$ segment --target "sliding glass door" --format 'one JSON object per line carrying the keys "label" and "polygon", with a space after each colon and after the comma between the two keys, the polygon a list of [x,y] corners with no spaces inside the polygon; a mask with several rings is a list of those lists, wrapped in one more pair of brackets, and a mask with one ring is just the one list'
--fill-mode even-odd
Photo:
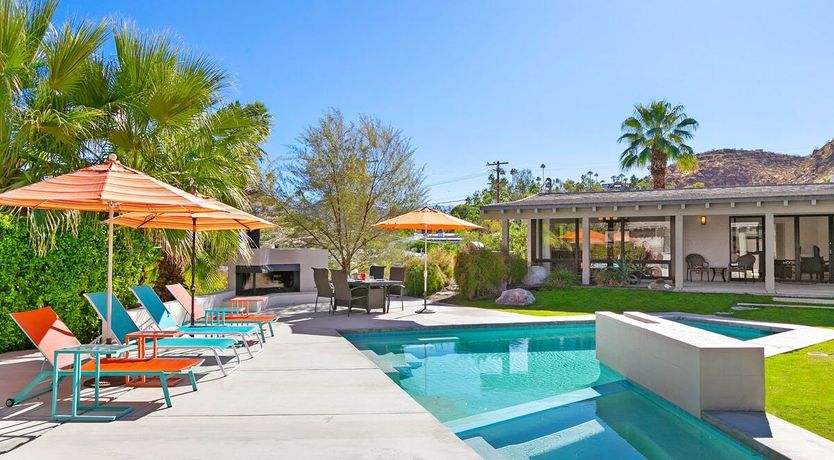
{"label": "sliding glass door", "polygon": [[730,279],[747,280],[758,280],[763,279],[763,275],[765,251],[764,217],[760,216],[752,217],[730,217]]}

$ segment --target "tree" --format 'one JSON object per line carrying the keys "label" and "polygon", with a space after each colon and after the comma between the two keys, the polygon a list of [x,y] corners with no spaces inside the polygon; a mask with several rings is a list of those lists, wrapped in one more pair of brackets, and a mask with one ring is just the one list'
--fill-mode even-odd
{"label": "tree", "polygon": [[346,121],[340,111],[331,108],[315,125],[308,127],[298,139],[298,145],[292,148],[294,159],[282,170],[275,170],[272,188],[277,206],[281,209],[284,222],[293,237],[311,246],[327,249],[331,256],[342,269],[349,270],[358,262],[365,264],[377,251],[381,251],[397,234],[372,227],[375,223],[416,208],[426,201],[423,170],[415,165],[410,140],[399,131],[373,117],[359,116],[357,121]]}
{"label": "tree", "polygon": [[[195,190],[235,206],[247,207],[245,191],[257,184],[259,163],[264,156],[260,146],[269,134],[271,120],[265,107],[260,103],[245,104],[224,101],[223,96],[231,85],[227,73],[208,58],[193,55],[167,37],[143,33],[126,26],[113,28],[114,55],[103,55],[102,47],[109,37],[107,24],[77,23],[51,24],[58,2],[23,2],[0,0],[0,83],[0,189],[7,190],[103,161],[112,152],[125,164],[184,189]],[[246,247],[245,236],[238,232],[207,232],[199,235],[201,254],[197,269],[201,284],[221,280],[216,267],[230,258],[234,252]],[[166,254],[165,263],[172,264],[180,275],[189,260],[190,247],[185,231],[155,231],[150,233]],[[78,213],[37,212],[30,213],[33,238],[53,238],[58,229],[77,226]]]}
{"label": "tree", "polygon": [[649,166],[653,188],[658,189],[665,188],[667,167],[670,160],[680,171],[692,171],[697,169],[697,161],[693,149],[684,142],[692,138],[698,124],[696,120],[687,116],[682,105],[672,106],[668,101],[653,101],[648,106],[636,105],[634,114],[622,123],[623,135],[617,140],[628,145],[620,157],[620,165],[623,170]]}

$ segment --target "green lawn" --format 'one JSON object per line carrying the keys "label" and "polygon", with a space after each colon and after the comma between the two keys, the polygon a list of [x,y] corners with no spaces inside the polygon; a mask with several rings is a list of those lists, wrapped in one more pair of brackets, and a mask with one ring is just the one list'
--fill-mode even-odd
{"label": "green lawn", "polygon": [[[531,306],[510,309],[495,305],[493,300],[473,301],[453,299],[453,303],[538,316],[560,316],[592,313],[603,310],[616,312],[631,311],[653,312],[676,311],[703,314],[711,314],[727,310],[738,302],[759,303],[771,303],[772,297],[734,294],[683,293],[650,291],[646,289],[608,288],[567,288],[533,292],[537,301]],[[814,352],[834,355],[834,340],[790,353],[782,354],[766,359],[766,404],[768,412],[834,441],[834,357],[813,356],[807,353]],[[731,317],[762,321],[781,322],[834,328],[834,310],[786,308],[763,308],[759,310],[734,312]]]}
{"label": "green lawn", "polygon": [[[496,305],[492,300],[471,301],[459,298],[452,299],[452,303],[538,316],[557,316],[587,314],[597,311],[611,311],[620,313],[626,311],[659,312],[677,311],[700,314],[712,314],[729,311],[729,308],[739,302],[754,303],[770,303],[772,299],[768,296],[736,294],[688,293],[653,291],[646,289],[578,287],[535,291],[536,302],[530,306],[510,308]],[[761,321],[782,322],[815,326],[834,327],[834,310],[814,309],[763,308],[759,310],[733,312],[732,317]]]}
{"label": "green lawn", "polygon": [[766,378],[766,403],[767,411],[773,414],[829,439],[834,441],[834,357],[809,356],[808,352],[819,352],[827,354],[834,354],[834,340],[803,349],[771,357],[765,360]]}

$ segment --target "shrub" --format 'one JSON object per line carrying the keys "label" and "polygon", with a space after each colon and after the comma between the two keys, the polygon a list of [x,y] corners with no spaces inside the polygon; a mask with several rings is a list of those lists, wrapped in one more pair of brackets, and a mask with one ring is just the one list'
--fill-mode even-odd
{"label": "shrub", "polygon": [[[405,280],[406,294],[414,296],[422,296],[424,288],[423,274],[424,266],[422,258],[415,257],[408,260],[405,265],[406,271]],[[446,277],[436,263],[430,260],[428,264],[427,291],[429,295],[442,290],[446,287],[447,281]]]}
{"label": "shrub", "polygon": [[597,285],[609,287],[620,287],[628,285],[628,272],[629,271],[617,268],[604,268],[606,269],[601,269],[594,272],[594,279]]}
{"label": "shrub", "polygon": [[519,285],[527,275],[529,268],[525,259],[516,255],[511,254],[506,257],[507,273],[507,280],[509,285]]}
{"label": "shrub", "polygon": [[429,257],[429,262],[437,265],[443,273],[447,281],[454,277],[454,265],[457,252],[450,248],[446,245],[441,246],[430,246],[428,251]]}
{"label": "shrub", "polygon": [[502,282],[507,278],[507,266],[502,253],[478,248],[473,245],[466,245],[459,253],[456,260],[454,273],[461,295],[469,299],[482,298],[497,294],[501,287]]}
{"label": "shrub", "polygon": [[567,268],[560,268],[551,272],[545,279],[543,283],[543,287],[550,288],[563,288],[577,286],[580,284],[580,277],[577,275],[576,270]]}
{"label": "shrub", "polygon": [[[9,313],[34,309],[46,305],[51,306],[79,339],[86,343],[99,334],[100,324],[94,311],[80,294],[106,290],[106,227],[98,222],[82,221],[76,233],[60,232],[55,236],[55,244],[42,255],[36,254],[30,243],[26,219],[0,214],[0,274],[0,352],[33,347],[10,318]],[[114,292],[129,307],[134,296],[128,292],[128,287],[151,281],[155,278],[156,263],[160,253],[140,232],[120,228],[116,233],[114,249]]]}

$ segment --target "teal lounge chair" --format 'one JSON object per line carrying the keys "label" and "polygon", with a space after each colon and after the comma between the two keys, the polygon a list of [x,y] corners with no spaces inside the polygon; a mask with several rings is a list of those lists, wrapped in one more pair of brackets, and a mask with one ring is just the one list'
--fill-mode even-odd
{"label": "teal lounge chair", "polygon": [[[240,360],[236,345],[237,341],[231,338],[177,337],[169,337],[157,339],[157,348],[167,350],[184,350],[188,349],[207,350],[211,351],[223,375],[227,375],[239,366]],[[119,342],[125,344],[127,334],[141,331],[117,297],[112,295],[112,320],[109,328]],[[84,296],[93,307],[100,318],[104,320],[106,309],[106,292],[96,292],[92,293],[85,293]],[[237,365],[228,370],[224,367],[220,357],[219,352],[226,349],[233,349]]]}
{"label": "teal lounge chair", "polygon": [[138,300],[150,314],[162,330],[178,330],[190,335],[233,336],[238,338],[245,346],[250,356],[255,356],[249,345],[249,337],[254,337],[262,351],[263,345],[260,333],[260,327],[252,325],[224,326],[202,326],[198,325],[192,326],[181,325],[169,312],[162,301],[149,286],[137,286],[130,288]]}
{"label": "teal lounge chair", "polygon": [[[167,386],[168,378],[173,375],[187,375],[193,390],[197,391],[197,384],[193,369],[203,363],[203,359],[181,358],[128,359],[114,358],[100,358],[100,366],[96,372],[91,366],[96,360],[86,360],[79,369],[71,369],[72,358],[67,355],[58,355],[56,351],[82,345],[78,340],[50,307],[43,307],[35,310],[11,313],[12,318],[45,358],[41,370],[29,384],[13,397],[6,400],[6,406],[10,407],[52,390],[52,414],[54,418],[68,418],[57,414],[57,389],[61,380],[69,377],[73,379],[73,410],[90,408],[77,405],[80,398],[76,392],[80,378],[106,376],[147,376],[159,378],[167,407],[173,406]],[[69,418],[78,419],[103,419],[99,416],[78,416],[74,414]],[[123,416],[131,408],[111,407],[112,410],[119,410]],[[98,387],[96,387],[96,404],[93,409],[98,407]],[[52,385],[40,385],[50,380]],[[106,416],[111,420],[119,416]],[[52,369],[47,370],[47,363]]]}

